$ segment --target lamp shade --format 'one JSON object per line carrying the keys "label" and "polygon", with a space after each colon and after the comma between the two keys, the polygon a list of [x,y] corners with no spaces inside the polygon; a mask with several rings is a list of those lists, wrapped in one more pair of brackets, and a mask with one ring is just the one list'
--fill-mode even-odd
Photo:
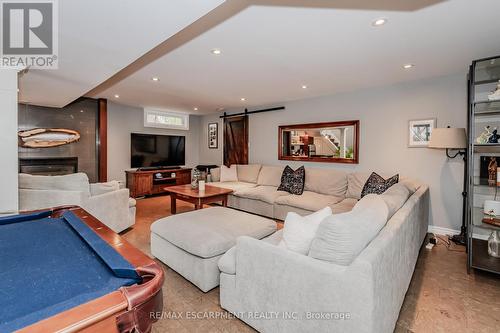
{"label": "lamp shade", "polygon": [[430,139],[428,147],[431,148],[438,148],[459,149],[463,149],[467,147],[466,137],[466,133],[464,128],[434,128],[431,133]]}

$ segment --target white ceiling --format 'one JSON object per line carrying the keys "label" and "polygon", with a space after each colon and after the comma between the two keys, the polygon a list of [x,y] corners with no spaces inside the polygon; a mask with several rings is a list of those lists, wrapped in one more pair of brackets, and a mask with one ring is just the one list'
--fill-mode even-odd
{"label": "white ceiling", "polygon": [[83,95],[165,40],[201,17],[225,0],[106,0],[60,0],[59,5],[59,70],[31,70],[20,79],[20,100],[39,105],[62,107]]}
{"label": "white ceiling", "polygon": [[[251,6],[174,50],[153,61],[119,81],[102,89],[97,88],[89,96],[116,100],[113,95],[120,94],[118,102],[136,106],[189,111],[193,113],[212,113],[219,108],[252,107],[391,84],[466,71],[468,66],[473,59],[500,54],[500,19],[500,0],[450,0],[415,11],[385,11],[279,6]],[[78,32],[88,45],[97,41],[103,45],[92,45],[93,51],[108,45],[102,52],[80,55],[82,40],[74,40],[69,49],[60,57],[72,61],[73,72],[64,71],[67,88],[55,77],[47,82],[48,71],[36,73],[47,86],[34,93],[33,73],[28,73],[31,90],[22,87],[23,95],[60,105],[71,100],[94,87],[146,50],[169,36],[149,36],[159,29],[145,18],[154,16],[157,25],[170,20],[174,11],[185,15],[184,24],[211,7],[182,5],[187,1],[169,1],[161,16],[157,7],[149,13],[143,8],[134,8],[133,16],[126,7],[115,13],[118,20],[108,19],[114,24],[126,21],[123,17],[147,22],[126,22],[127,30],[117,29],[105,40],[98,40],[99,29],[91,29],[92,39],[83,31]],[[370,23],[378,17],[386,17],[389,21],[385,26],[375,28]],[[75,12],[72,20],[79,20],[84,28],[89,17],[80,18]],[[54,87],[62,87],[57,90],[64,98],[55,103]],[[415,63],[415,68],[408,70],[401,69],[404,63]],[[220,48],[224,54],[216,56],[209,52],[214,48]],[[120,37],[115,45],[109,46],[112,35]],[[153,75],[161,78],[159,82],[152,82]],[[116,57],[123,58],[119,65],[114,61]],[[174,32],[175,28],[166,28],[162,31]],[[65,89],[72,89],[73,94],[66,94]],[[210,1],[213,8],[217,1]],[[305,83],[308,89],[300,88]],[[245,96],[245,103],[239,100]]]}

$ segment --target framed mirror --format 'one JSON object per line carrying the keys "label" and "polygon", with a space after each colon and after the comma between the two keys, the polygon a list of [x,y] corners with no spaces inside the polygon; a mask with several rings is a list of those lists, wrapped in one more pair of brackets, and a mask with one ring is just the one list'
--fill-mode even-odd
{"label": "framed mirror", "polygon": [[359,120],[346,121],[319,123],[279,126],[279,140],[278,144],[279,150],[279,160],[285,160],[338,163],[348,163],[357,164],[359,159]]}

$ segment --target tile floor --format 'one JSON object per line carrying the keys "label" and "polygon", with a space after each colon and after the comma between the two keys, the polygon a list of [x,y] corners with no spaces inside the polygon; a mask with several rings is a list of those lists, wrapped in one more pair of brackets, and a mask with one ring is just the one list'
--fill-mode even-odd
{"label": "tile floor", "polygon": [[[500,276],[478,272],[468,275],[466,271],[466,256],[463,247],[452,246],[448,250],[443,243],[430,250],[422,250],[394,332],[485,332],[500,333]],[[164,264],[166,278],[163,290],[165,309],[164,317],[155,324],[153,332],[255,332],[252,328],[235,318],[201,318],[193,319],[194,312],[199,313],[228,314],[219,307],[219,292],[218,287],[207,293],[202,292]],[[146,253],[150,255],[149,240],[149,232],[150,224],[160,218],[170,215],[170,204],[168,196],[160,196],[138,200],[136,226],[123,234],[126,239]],[[192,210],[192,205],[178,201],[178,213]]]}

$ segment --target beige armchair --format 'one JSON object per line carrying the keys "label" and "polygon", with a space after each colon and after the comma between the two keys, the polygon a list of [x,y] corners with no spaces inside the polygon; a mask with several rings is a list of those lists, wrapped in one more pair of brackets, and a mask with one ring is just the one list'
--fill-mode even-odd
{"label": "beige armchair", "polygon": [[128,189],[120,189],[117,181],[113,181],[106,183],[102,183],[90,184],[87,175],[83,173],[76,173],[74,174],[59,176],[39,176],[24,174],[19,174],[19,210],[26,211],[54,207],[64,205],[78,205],[85,209],[114,231],[119,233],[135,224],[136,203],[134,199],[130,198]]}

